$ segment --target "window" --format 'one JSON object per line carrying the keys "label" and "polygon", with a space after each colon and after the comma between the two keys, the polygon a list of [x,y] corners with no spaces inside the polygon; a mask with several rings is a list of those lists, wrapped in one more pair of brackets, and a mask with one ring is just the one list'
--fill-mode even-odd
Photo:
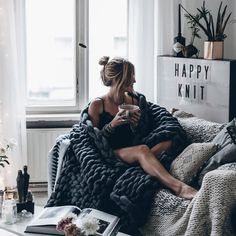
{"label": "window", "polygon": [[75,18],[75,0],[26,0],[25,4],[26,40],[26,61],[27,91],[27,98],[28,106],[35,107],[75,106],[76,106],[76,73],[76,65],[75,61],[76,57]]}
{"label": "window", "polygon": [[[99,70],[101,69],[98,64],[99,58],[104,55],[127,57],[127,0],[30,0],[25,0],[25,33],[27,92],[27,110],[31,113],[55,113],[76,112],[87,103],[89,99],[98,95],[104,91],[104,87],[99,78]],[[83,48],[79,47],[79,43],[87,44],[87,48]]]}

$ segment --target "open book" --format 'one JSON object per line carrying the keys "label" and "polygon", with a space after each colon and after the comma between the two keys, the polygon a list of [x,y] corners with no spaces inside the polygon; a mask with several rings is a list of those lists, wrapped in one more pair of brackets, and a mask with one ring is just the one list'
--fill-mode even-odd
{"label": "open book", "polygon": [[87,216],[95,218],[98,220],[99,229],[95,235],[100,236],[107,236],[116,235],[118,228],[119,217],[91,208],[86,208],[82,210],[75,206],[60,206],[58,207],[52,207],[44,208],[40,215],[34,220],[26,227],[25,233],[40,233],[45,234],[64,235],[64,233],[56,229],[57,223],[64,217],[73,213],[78,216],[74,223],[79,226],[80,226],[83,218]]}

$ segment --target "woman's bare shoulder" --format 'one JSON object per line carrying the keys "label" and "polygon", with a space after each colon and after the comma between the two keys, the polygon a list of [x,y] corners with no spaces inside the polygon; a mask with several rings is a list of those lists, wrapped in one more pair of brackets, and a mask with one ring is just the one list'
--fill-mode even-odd
{"label": "woman's bare shoulder", "polygon": [[103,111],[103,101],[104,103],[103,99],[105,98],[101,97],[100,97],[93,99],[90,103],[88,112],[89,112],[90,115],[99,114],[101,114]]}

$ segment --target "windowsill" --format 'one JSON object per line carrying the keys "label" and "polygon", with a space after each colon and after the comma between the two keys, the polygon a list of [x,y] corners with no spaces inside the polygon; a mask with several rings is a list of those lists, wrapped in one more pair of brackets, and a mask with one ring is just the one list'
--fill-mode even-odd
{"label": "windowsill", "polygon": [[71,127],[78,122],[80,118],[80,114],[78,113],[74,113],[76,114],[41,114],[27,115],[26,118],[27,127],[28,129],[33,128],[69,128]]}
{"label": "windowsill", "polygon": [[32,122],[32,121],[36,122],[37,121],[66,121],[71,120],[78,121],[80,118],[80,114],[78,113],[75,113],[71,114],[42,114],[26,115],[26,121]]}

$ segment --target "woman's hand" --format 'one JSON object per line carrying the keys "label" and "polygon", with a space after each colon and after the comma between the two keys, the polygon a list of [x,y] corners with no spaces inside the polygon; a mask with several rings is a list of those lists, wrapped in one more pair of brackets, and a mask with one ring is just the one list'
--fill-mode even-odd
{"label": "woman's hand", "polygon": [[141,116],[141,112],[140,109],[139,109],[132,111],[128,112],[127,117],[130,124],[132,128],[138,127],[137,126],[138,124]]}
{"label": "woman's hand", "polygon": [[127,119],[126,112],[125,110],[121,110],[123,111],[119,111],[110,123],[111,127],[114,128],[127,123],[130,121]]}

